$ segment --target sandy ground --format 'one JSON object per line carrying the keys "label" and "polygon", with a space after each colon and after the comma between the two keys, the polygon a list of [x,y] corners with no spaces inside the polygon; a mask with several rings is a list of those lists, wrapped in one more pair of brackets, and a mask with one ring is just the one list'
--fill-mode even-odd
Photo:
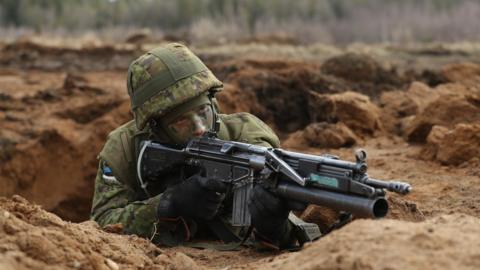
{"label": "sandy ground", "polygon": [[[409,48],[364,46],[339,49],[325,46],[291,47],[256,44],[196,49],[226,86],[218,98],[224,112],[248,111],[260,117],[277,131],[285,148],[316,154],[330,153],[351,161],[355,149],[362,148],[368,152],[369,175],[378,179],[401,180],[411,183],[414,189],[408,196],[389,195],[391,211],[385,220],[357,220],[309,245],[299,252],[262,253],[247,249],[233,252],[222,252],[184,248],[158,248],[139,238],[104,231],[88,219],[97,164],[96,157],[108,133],[131,118],[124,82],[125,70],[131,60],[147,47],[111,46],[78,47],[48,46],[25,41],[1,46],[0,64],[0,201],[0,268],[5,269],[73,269],[280,269],[478,269],[480,265],[480,197],[480,80],[479,51],[476,46],[464,47],[454,46]],[[315,221],[317,208],[311,207],[307,220]]]}

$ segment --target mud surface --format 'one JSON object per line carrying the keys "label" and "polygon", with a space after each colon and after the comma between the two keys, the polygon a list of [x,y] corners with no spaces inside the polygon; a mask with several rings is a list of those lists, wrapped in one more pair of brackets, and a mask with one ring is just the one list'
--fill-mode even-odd
{"label": "mud surface", "polygon": [[[260,253],[249,249],[233,252],[221,252],[186,248],[160,249],[139,238],[106,232],[88,219],[97,164],[96,156],[110,131],[131,118],[124,79],[129,60],[153,45],[116,44],[56,45],[28,41],[0,45],[0,197],[0,240],[0,265],[2,269],[42,269],[46,267],[84,269],[193,269],[197,268],[258,269],[296,268],[307,269],[426,269],[480,269],[480,251],[477,247],[480,227],[480,85],[479,50],[451,46],[418,48],[376,47],[339,48],[316,46],[232,45],[229,49],[222,47],[196,49],[226,86],[218,98],[222,112],[248,111],[263,119],[279,133],[284,148],[318,154],[330,153],[352,161],[355,148],[364,148],[368,152],[369,176],[380,179],[397,179],[410,182],[415,190],[407,196],[389,195],[391,211],[385,220],[356,220],[296,253]],[[304,219],[319,223],[332,218],[328,210],[311,206],[301,215]]]}

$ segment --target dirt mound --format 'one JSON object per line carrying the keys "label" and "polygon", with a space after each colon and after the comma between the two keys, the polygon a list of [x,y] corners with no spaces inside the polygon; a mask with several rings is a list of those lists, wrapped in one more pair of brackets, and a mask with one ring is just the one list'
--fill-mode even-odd
{"label": "dirt mound", "polygon": [[419,72],[412,69],[409,69],[404,72],[404,76],[406,80],[412,82],[416,81],[424,83],[431,87],[435,87],[441,84],[449,83],[450,81],[441,70],[433,69],[425,69]]}
{"label": "dirt mound", "polygon": [[[379,105],[382,111],[381,117],[381,121],[384,125],[386,130],[397,135],[404,136],[411,142],[420,143],[424,143],[433,126],[439,125],[451,128],[460,123],[475,123],[480,121],[480,89],[477,82],[470,79],[477,77],[467,76],[469,79],[453,83],[443,84],[433,88],[419,82],[412,83],[406,92],[400,90],[383,93],[380,98]],[[464,74],[460,72],[462,66],[455,65],[450,68],[452,73]]]}
{"label": "dirt mound", "polygon": [[387,218],[410,221],[424,221],[425,217],[423,213],[415,202],[404,198],[404,197],[393,195],[387,197],[389,205],[389,210]]}
{"label": "dirt mound", "polygon": [[357,220],[314,243],[298,253],[287,254],[263,263],[250,264],[233,269],[433,269],[478,269],[480,265],[480,250],[475,248],[480,240],[480,219],[469,215],[445,215],[420,223],[384,219],[379,221],[371,220]]}
{"label": "dirt mound", "polygon": [[[256,115],[273,126],[277,130],[283,132],[291,132],[303,128],[311,122],[311,118],[308,109],[309,90],[320,93],[336,93],[345,91],[349,88],[338,80],[332,77],[321,74],[317,65],[311,64],[303,64],[292,62],[258,61],[243,61],[230,67],[229,73],[222,75],[220,72],[220,77],[225,76],[225,82],[230,84],[225,94],[220,94],[219,99],[228,104],[239,103],[245,104],[241,108],[237,106],[236,107],[252,113]],[[227,100],[230,96],[235,99]]]}
{"label": "dirt mound", "polygon": [[358,82],[365,81],[375,81],[379,76],[379,72],[383,71],[378,62],[373,59],[369,55],[353,53],[348,53],[342,55],[331,58],[326,61],[322,64],[321,69],[324,73],[349,80]]}
{"label": "dirt mound", "polygon": [[124,69],[135,58],[135,46],[104,44],[106,43],[94,44],[77,44],[74,46],[67,46],[63,44],[49,44],[46,42],[28,39],[23,39],[7,44],[1,48],[0,59],[0,64],[11,67],[23,69],[63,70],[76,71],[81,70],[90,71]]}
{"label": "dirt mound", "polygon": [[119,235],[103,232],[96,223],[89,221],[77,224],[65,222],[56,216],[43,210],[39,206],[31,204],[21,197],[15,195],[12,199],[0,198],[0,269],[109,269],[113,270],[122,269],[201,269],[189,257],[182,253],[172,252],[165,253],[147,240],[138,237]]}
{"label": "dirt mound", "polygon": [[258,43],[263,44],[269,45],[276,44],[282,44],[295,45],[299,44],[299,43],[298,39],[293,36],[286,34],[279,33],[277,34],[272,34],[258,35],[258,34],[253,37],[241,39],[237,42],[240,44]]}
{"label": "dirt mound", "polygon": [[307,147],[334,148],[349,147],[357,143],[359,139],[351,130],[351,129],[342,122],[333,124],[324,122],[319,123],[315,123],[308,125],[305,129],[296,132],[292,134],[282,143],[282,147],[290,148]]}
{"label": "dirt mound", "polygon": [[[451,85],[447,88],[444,88],[444,93],[442,93],[433,101],[426,105],[425,109],[415,116],[408,124],[405,128],[405,133],[409,141],[414,142],[424,142],[434,125],[441,125],[451,128],[455,125],[461,123],[472,123],[480,121],[480,95],[473,92],[461,85]],[[468,94],[462,94],[462,90],[468,92]]]}
{"label": "dirt mound", "polygon": [[459,165],[463,163],[468,162],[473,159],[480,160],[480,123],[474,124],[459,124],[450,130],[448,128],[441,126],[434,126],[428,136],[427,141],[428,145],[422,153],[426,157],[440,162],[446,165]]}
{"label": "dirt mound", "polygon": [[[18,82],[13,85],[7,85],[2,89],[6,94],[15,93],[9,99],[0,101],[0,117],[2,142],[0,172],[0,182],[2,186],[0,196],[10,196],[14,194],[20,194],[71,221],[81,221],[87,219],[89,215],[97,164],[96,157],[108,133],[116,127],[130,118],[128,101],[123,89],[119,87],[120,77],[109,73],[80,76],[68,74],[61,74],[54,77],[48,73],[35,72],[28,76],[36,79],[28,81],[20,75],[14,77]],[[112,84],[110,80],[119,81]]]}
{"label": "dirt mound", "polygon": [[478,64],[471,63],[467,62],[468,63],[461,63],[451,64],[446,66],[442,69],[442,73],[449,81],[456,82],[461,82],[467,80],[469,80],[475,78],[475,77],[480,78],[480,65]]}
{"label": "dirt mound", "polygon": [[[220,93],[216,95],[216,98],[219,103],[220,108],[220,112],[228,114],[239,112],[247,112],[255,114],[259,112],[265,111],[265,110],[258,100],[258,99],[254,92],[250,91],[245,91],[232,84],[226,83],[224,84],[224,88]],[[238,102],[240,100],[243,102]]]}
{"label": "dirt mound", "polygon": [[[336,123],[337,119],[348,122],[347,126],[364,133],[373,134],[375,130],[380,129],[377,120],[369,118],[378,116],[365,115],[365,111],[371,110],[374,115],[378,111],[366,96],[361,98],[359,94],[339,94],[348,91],[353,88],[342,79],[323,74],[317,65],[304,63],[265,61],[254,61],[250,60],[227,66],[213,67],[224,71],[220,75],[228,84],[224,92],[219,95],[219,100],[227,105],[225,111],[232,112],[239,110],[251,112],[270,124],[278,131],[287,133],[302,129],[312,122],[323,122]],[[369,119],[360,119],[367,124],[356,124],[358,117],[367,117]],[[355,120],[350,120],[358,113],[360,113]],[[339,93],[331,97],[327,95]]]}
{"label": "dirt mound", "polygon": [[125,39],[126,44],[127,43],[136,44],[140,44],[150,42],[152,41],[152,31],[148,28],[143,28],[145,29],[140,29],[129,34],[128,35]]}
{"label": "dirt mound", "polygon": [[382,127],[380,121],[380,111],[378,107],[370,101],[369,97],[358,93],[348,91],[344,93],[327,95],[323,95],[310,92],[309,109],[313,122],[329,122],[331,123],[342,122],[353,131],[359,134],[373,135],[376,131],[381,131]]}
{"label": "dirt mound", "polygon": [[438,98],[439,94],[438,92],[421,82],[413,82],[406,91],[397,90],[383,93],[380,98],[379,105],[382,111],[381,116],[381,121],[387,131],[399,135],[403,135],[404,123],[408,118],[422,112],[429,103]]}
{"label": "dirt mound", "polygon": [[[301,63],[285,61],[252,60],[228,61],[210,65],[216,75],[227,83],[226,91],[218,96],[220,101],[227,104],[225,111],[230,112],[241,110],[251,112],[270,124],[279,132],[288,133],[303,129],[310,123],[323,122],[327,116],[323,116],[326,104],[319,104],[312,93],[323,95],[338,94],[350,91],[355,91],[367,95],[371,100],[376,101],[382,92],[401,88],[407,85],[406,80],[395,72],[382,68],[378,62],[365,55],[347,54],[327,60],[322,66],[312,63]],[[336,114],[342,114],[343,120],[352,119],[354,111],[350,110],[350,103],[354,102],[353,108],[358,107],[359,102],[355,102],[346,94],[348,100],[344,102],[336,99],[335,103],[339,106],[347,102],[347,109],[344,113],[340,108]],[[362,127],[356,124],[354,129],[362,129],[363,133],[373,134],[379,124],[374,122],[374,126]],[[335,116],[330,113],[328,123],[336,123]],[[373,109],[374,114],[379,110]]]}
{"label": "dirt mound", "polygon": [[380,63],[367,54],[347,53],[327,59],[321,66],[321,71],[326,74],[341,78],[348,82],[354,87],[350,89],[365,94],[373,98],[377,98],[382,92],[401,88],[405,86],[407,81],[404,77],[399,75],[396,71],[397,70],[384,68]]}

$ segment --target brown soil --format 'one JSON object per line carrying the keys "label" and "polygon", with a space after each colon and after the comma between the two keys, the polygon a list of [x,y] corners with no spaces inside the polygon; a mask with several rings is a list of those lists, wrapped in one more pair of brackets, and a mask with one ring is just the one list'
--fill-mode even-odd
{"label": "brown soil", "polygon": [[[0,181],[2,185],[0,196],[8,196],[14,194],[20,194],[71,221],[81,221],[87,219],[90,209],[92,193],[83,191],[92,189],[97,166],[96,155],[101,148],[107,134],[116,127],[130,118],[128,97],[123,91],[122,74],[109,72],[98,73],[85,73],[81,75],[33,71],[25,75],[19,74],[0,77],[3,86],[0,91],[4,97],[0,102],[1,144],[5,146],[0,150],[1,166]],[[13,80],[14,84],[6,83]]]}
{"label": "brown soil", "polygon": [[[302,62],[280,59],[238,59],[234,56],[223,58],[209,57],[207,63],[225,83],[225,89],[218,97],[222,112],[247,111],[256,114],[278,132],[286,148],[315,154],[330,153],[352,161],[354,148],[364,148],[368,151],[369,175],[379,179],[398,179],[410,182],[414,189],[407,197],[389,193],[390,213],[384,221],[356,220],[296,253],[260,253],[248,249],[232,252],[222,252],[186,248],[158,249],[142,239],[102,231],[88,219],[97,164],[96,156],[110,131],[131,118],[124,81],[125,71],[129,61],[145,47],[122,45],[92,45],[76,47],[48,46],[24,41],[3,46],[0,60],[0,197],[0,229],[0,269],[41,269],[45,268],[112,269],[124,268],[179,269],[205,268],[250,269],[296,268],[309,269],[423,269],[428,268],[451,269],[480,269],[480,250],[474,247],[478,244],[480,209],[480,137],[480,66],[472,62],[443,65],[432,73],[431,69],[417,70],[414,74],[398,71],[411,69],[415,62],[405,66],[387,57],[381,61],[363,54],[336,55],[331,60]],[[337,213],[316,207],[310,207],[301,215],[307,220],[324,224],[332,221]],[[422,55],[401,53],[409,59],[419,59]],[[39,206],[32,204],[13,194],[19,194]],[[419,66],[424,66],[426,61],[418,60]]]}
{"label": "brown soil", "polygon": [[480,219],[467,215],[455,214],[453,215],[442,215],[421,223],[415,223],[403,221],[386,219],[381,221],[359,220],[351,223],[339,230],[306,247],[300,252],[281,255],[273,260],[264,260],[242,266],[233,267],[232,269],[477,269],[480,262],[480,253],[473,243],[480,240]]}
{"label": "brown soil", "polygon": [[39,206],[33,205],[20,196],[15,196],[10,200],[0,198],[0,265],[0,269],[109,269],[113,270],[118,269],[201,269],[192,259],[182,253],[162,250],[152,244],[148,240],[133,236],[123,236],[102,231],[95,222],[89,221],[78,223],[65,222],[55,215],[42,210]]}

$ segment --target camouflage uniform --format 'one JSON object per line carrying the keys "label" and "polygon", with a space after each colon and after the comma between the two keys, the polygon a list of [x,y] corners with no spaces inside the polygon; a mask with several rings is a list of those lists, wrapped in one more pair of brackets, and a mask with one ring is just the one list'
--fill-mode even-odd
{"label": "camouflage uniform", "polygon": [[[246,233],[247,229],[230,226],[229,221],[232,199],[228,193],[214,224],[186,218],[158,219],[156,208],[166,188],[182,180],[181,174],[192,174],[187,170],[180,172],[176,171],[164,175],[146,188],[142,189],[137,178],[136,163],[140,141],[147,139],[159,139],[165,143],[173,140],[166,134],[153,132],[147,121],[154,117],[161,116],[191,99],[211,91],[218,91],[222,85],[206,67],[199,66],[196,56],[183,46],[178,44],[169,44],[144,55],[132,63],[129,70],[128,87],[135,119],[118,128],[109,134],[108,139],[99,156],[99,166],[96,178],[95,189],[91,217],[103,227],[109,224],[122,223],[125,233],[134,234],[151,239],[156,243],[172,246],[183,244],[199,238],[226,240],[217,232],[226,228],[228,233],[240,240]],[[219,129],[218,134],[219,139],[237,141],[271,147],[279,147],[279,140],[272,130],[259,119],[247,112],[228,115],[218,114]],[[193,62],[186,70],[177,69],[172,72],[173,80],[165,79],[155,82],[155,74],[176,64],[174,60],[165,59],[165,49],[168,57]],[[291,224],[288,234],[282,238],[283,245],[296,242],[297,227]],[[141,89],[147,93],[136,97],[133,89]],[[156,56],[163,52],[162,61]]]}

